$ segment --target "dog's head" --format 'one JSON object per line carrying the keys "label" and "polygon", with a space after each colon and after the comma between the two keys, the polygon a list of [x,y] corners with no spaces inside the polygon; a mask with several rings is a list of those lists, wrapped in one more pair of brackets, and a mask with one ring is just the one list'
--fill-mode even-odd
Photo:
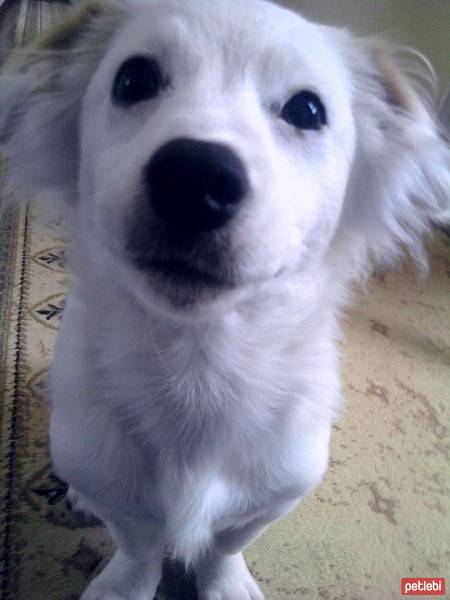
{"label": "dog's head", "polygon": [[304,274],[313,279],[320,272],[348,278],[366,271],[371,257],[388,263],[403,244],[419,257],[421,236],[431,222],[446,218],[445,194],[449,181],[446,149],[422,100],[395,64],[391,51],[378,43],[356,40],[344,32],[308,22],[290,12],[260,0],[101,0],[86,3],[74,17],[15,60],[0,80],[0,140],[8,157],[7,173],[11,186],[63,197],[76,206],[80,242],[92,258],[104,256],[104,266],[140,295],[183,310],[287,281]]}

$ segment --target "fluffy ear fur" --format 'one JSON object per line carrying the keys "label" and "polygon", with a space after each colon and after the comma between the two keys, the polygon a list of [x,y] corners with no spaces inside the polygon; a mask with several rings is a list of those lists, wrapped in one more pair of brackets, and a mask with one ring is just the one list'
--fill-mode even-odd
{"label": "fluffy ear fur", "polygon": [[15,190],[19,189],[23,194],[51,198],[56,196],[70,199],[76,196],[78,169],[78,119],[81,101],[86,87],[104,47],[112,36],[122,14],[121,4],[112,1],[91,0],[85,3],[58,27],[29,47],[15,52],[0,76],[0,152],[6,156],[6,186]]}
{"label": "fluffy ear fur", "polygon": [[[428,107],[425,95],[420,89],[423,82],[433,76],[432,69],[419,54],[407,49],[394,47],[376,40],[365,40],[348,44],[348,59],[353,77],[354,110],[358,139],[354,165],[337,239],[346,262],[354,276],[367,275],[373,263],[388,267],[406,248],[422,270],[427,266],[422,244],[423,237],[433,223],[442,223],[450,220],[449,190],[450,186],[450,152]],[[402,57],[409,60],[400,67]]]}

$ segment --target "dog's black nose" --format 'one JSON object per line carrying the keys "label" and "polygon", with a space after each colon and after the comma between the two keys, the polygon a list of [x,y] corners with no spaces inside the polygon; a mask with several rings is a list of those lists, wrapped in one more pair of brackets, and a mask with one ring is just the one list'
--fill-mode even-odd
{"label": "dog's black nose", "polygon": [[182,235],[187,235],[214,230],[224,225],[235,215],[248,190],[248,181],[244,166],[238,156],[228,147],[220,144],[184,138],[180,138],[169,142],[161,147],[154,155],[145,169],[145,179],[150,201],[157,216],[174,231]]}

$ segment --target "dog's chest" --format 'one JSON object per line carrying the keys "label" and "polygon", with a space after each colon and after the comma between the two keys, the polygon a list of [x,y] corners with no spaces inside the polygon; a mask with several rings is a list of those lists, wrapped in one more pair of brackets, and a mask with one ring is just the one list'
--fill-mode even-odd
{"label": "dog's chest", "polygon": [[[160,452],[160,458],[152,476],[140,480],[147,493],[140,496],[147,508],[157,506],[164,525],[167,543],[171,553],[189,560],[189,556],[197,553],[201,547],[210,545],[216,533],[228,528],[239,527],[257,516],[275,511],[288,500],[301,495],[303,488],[300,462],[287,464],[286,456],[276,456],[276,450],[270,439],[264,440],[259,431],[259,443],[255,445],[245,439],[229,438],[227,447],[225,436],[219,430],[215,444],[210,431],[184,453],[182,448]],[[148,458],[155,459],[152,452]],[[286,443],[286,452],[291,450]]]}
{"label": "dog's chest", "polygon": [[[315,472],[323,472],[322,464],[315,468],[318,456],[323,464],[324,451],[318,451],[308,414],[313,407],[329,401],[330,390],[322,391],[323,385],[313,394],[307,379],[314,375],[311,368],[301,369],[298,353],[287,352],[281,336],[253,329],[253,337],[239,327],[239,336],[216,329],[204,332],[154,330],[151,336],[142,334],[144,327],[132,327],[123,319],[101,329],[100,342],[90,349],[86,342],[89,333],[80,330],[76,307],[69,302],[61,338],[53,375],[53,398],[52,457],[58,473],[105,511],[122,512],[145,522],[152,517],[164,525],[168,541],[176,554],[185,556],[209,541],[214,533],[270,508],[309,487]],[[90,332],[99,330],[99,322],[88,321]],[[89,392],[80,394],[80,380]],[[328,409],[323,408],[323,419],[327,420]]]}
{"label": "dog's chest", "polygon": [[260,343],[237,339],[233,332],[201,331],[170,334],[165,338],[153,338],[154,348],[137,349],[123,360],[120,369],[111,369],[99,375],[113,384],[114,396],[104,400],[114,406],[114,415],[124,423],[126,432],[136,439],[149,456],[169,456],[175,463],[193,467],[208,457],[208,463],[222,462],[235,453],[242,454],[248,445],[267,437],[265,433],[272,430],[288,408],[290,398],[299,393],[299,370],[294,368],[296,358],[283,351],[283,344],[278,348],[266,347]]}
{"label": "dog's chest", "polygon": [[[299,383],[288,377],[281,359],[266,360],[264,369],[256,363],[265,349],[259,348],[259,355],[240,356],[240,347],[234,344],[234,357],[226,346],[218,347],[218,339],[212,347],[202,339],[186,340],[162,354],[153,357],[151,362],[135,357],[132,366],[123,365],[123,373],[111,373],[120,402],[115,406],[114,415],[122,422],[122,429],[137,448],[139,464],[146,465],[140,476],[148,490],[149,502],[153,501],[156,489],[165,513],[177,505],[175,512],[178,516],[190,511],[198,515],[213,512],[242,509],[257,495],[249,482],[257,482],[266,497],[269,493],[269,482],[278,481],[281,472],[286,477],[284,448],[289,454],[288,436],[292,425],[292,408],[287,401]],[[128,371],[133,373],[132,386],[123,376]],[[220,514],[209,514],[213,519]],[[127,395],[127,402],[121,401]]]}

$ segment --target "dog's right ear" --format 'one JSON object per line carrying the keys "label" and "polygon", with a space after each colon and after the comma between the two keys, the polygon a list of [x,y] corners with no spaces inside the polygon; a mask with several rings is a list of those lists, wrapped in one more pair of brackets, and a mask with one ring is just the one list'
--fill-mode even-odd
{"label": "dog's right ear", "polygon": [[124,16],[124,5],[114,0],[90,0],[81,5],[71,16],[32,45],[15,52],[0,75],[0,152],[6,158],[5,181],[8,190],[19,191],[26,197],[58,197],[69,199],[76,198],[79,160],[78,145],[78,134],[80,106],[87,85],[101,56]]}

